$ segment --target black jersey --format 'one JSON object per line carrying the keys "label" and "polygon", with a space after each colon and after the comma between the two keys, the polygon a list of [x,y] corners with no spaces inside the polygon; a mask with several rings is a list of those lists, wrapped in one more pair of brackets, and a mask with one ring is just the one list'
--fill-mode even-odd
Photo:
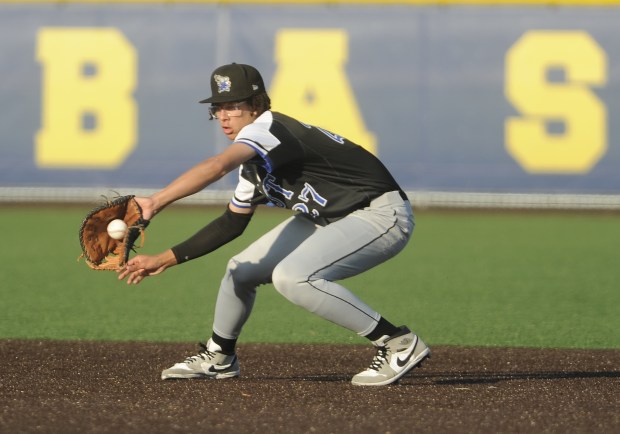
{"label": "black jersey", "polygon": [[318,127],[306,124],[278,112],[267,111],[239,132],[235,141],[246,144],[256,150],[257,156],[243,164],[239,170],[239,181],[232,201],[235,206],[246,207],[266,203],[306,213],[316,217],[341,217],[366,206],[375,198],[387,192],[398,191],[404,196],[401,189],[390,173],[377,157],[360,146],[340,136]]}

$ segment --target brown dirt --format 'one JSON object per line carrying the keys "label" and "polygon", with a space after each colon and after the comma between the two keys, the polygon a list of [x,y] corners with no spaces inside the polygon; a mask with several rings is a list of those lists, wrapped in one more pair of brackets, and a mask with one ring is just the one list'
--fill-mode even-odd
{"label": "brown dirt", "polygon": [[548,432],[553,433],[620,432],[620,350],[554,350],[493,348],[434,347],[432,358],[397,385],[375,388],[352,386],[349,381],[352,375],[366,367],[374,354],[371,348],[357,346],[240,344],[238,354],[241,361],[242,376],[236,380],[159,380],[160,371],[198,350],[187,344],[33,341],[0,340],[2,366],[0,396],[0,433],[178,433],[202,432],[229,433],[512,433]]}

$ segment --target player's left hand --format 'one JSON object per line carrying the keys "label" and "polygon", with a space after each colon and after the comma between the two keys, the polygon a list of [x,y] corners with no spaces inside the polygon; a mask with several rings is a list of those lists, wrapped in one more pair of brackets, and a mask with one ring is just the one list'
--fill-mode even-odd
{"label": "player's left hand", "polygon": [[152,198],[146,197],[135,197],[135,200],[140,206],[145,220],[151,220],[155,216],[156,212],[154,202]]}
{"label": "player's left hand", "polygon": [[[143,234],[150,221],[144,217],[139,201],[132,195],[118,196],[91,210],[84,219],[79,230],[79,238],[82,251],[80,258],[85,258],[87,264],[90,268],[98,270],[121,270],[129,258],[130,252],[134,250],[137,239],[142,235],[142,241],[144,242]],[[122,220],[127,230],[118,238],[111,235],[107,228],[112,220]]]}

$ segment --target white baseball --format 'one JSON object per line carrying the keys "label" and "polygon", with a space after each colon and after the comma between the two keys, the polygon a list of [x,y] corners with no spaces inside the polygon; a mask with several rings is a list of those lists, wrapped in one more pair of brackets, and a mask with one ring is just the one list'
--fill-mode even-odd
{"label": "white baseball", "polygon": [[123,239],[127,231],[128,226],[123,220],[119,219],[115,219],[110,222],[107,227],[107,232],[110,237],[116,240],[120,240]]}

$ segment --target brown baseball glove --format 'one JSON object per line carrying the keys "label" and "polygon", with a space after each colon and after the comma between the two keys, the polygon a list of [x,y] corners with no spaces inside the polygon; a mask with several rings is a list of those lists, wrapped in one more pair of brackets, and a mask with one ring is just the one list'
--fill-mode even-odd
{"label": "brown baseball glove", "polygon": [[[87,265],[93,269],[100,270],[117,270],[123,267],[127,261],[138,237],[142,236],[142,245],[144,241],[144,231],[150,221],[143,218],[142,210],[136,200],[134,195],[119,196],[112,200],[107,200],[106,203],[90,211],[82,222],[79,232],[79,237],[82,253],[78,259],[84,257]],[[108,224],[114,219],[121,219],[127,224],[128,228],[124,238],[119,240],[114,239],[108,235],[107,228]]]}

